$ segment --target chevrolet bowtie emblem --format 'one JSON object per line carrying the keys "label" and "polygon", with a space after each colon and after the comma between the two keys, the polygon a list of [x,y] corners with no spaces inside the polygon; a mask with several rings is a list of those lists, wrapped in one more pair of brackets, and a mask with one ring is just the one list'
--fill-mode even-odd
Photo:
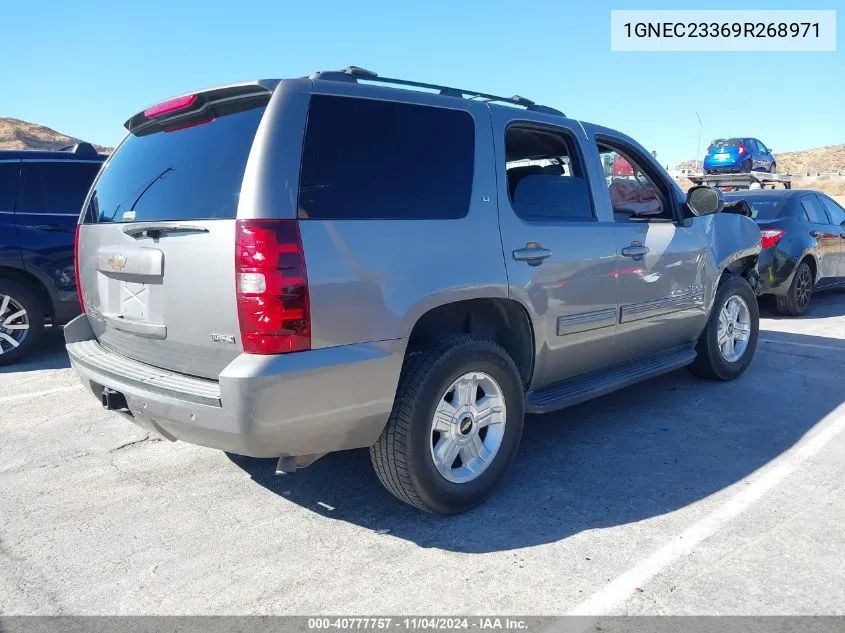
{"label": "chevrolet bowtie emblem", "polygon": [[119,272],[124,270],[126,265],[127,259],[122,253],[111,256],[107,261],[112,270]]}

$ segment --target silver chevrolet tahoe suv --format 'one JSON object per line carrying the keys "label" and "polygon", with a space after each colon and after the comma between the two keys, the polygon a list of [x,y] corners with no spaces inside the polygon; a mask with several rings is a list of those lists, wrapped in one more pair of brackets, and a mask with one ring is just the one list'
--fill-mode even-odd
{"label": "silver chevrolet tahoe suv", "polygon": [[150,107],[126,121],[127,134],[89,191],[77,230],[78,285],[85,313],[64,328],[72,367],[104,406],[163,436],[249,456],[278,458],[278,472],[291,472],[332,451],[367,447],[380,482],[397,498],[422,510],[448,514],[466,510],[484,499],[500,481],[518,449],[525,414],[550,412],[682,367],[708,379],[731,380],[743,373],[754,355],[759,330],[754,271],[761,235],[753,220],[725,210],[720,192],[701,186],[684,195],[650,154],[631,138],[610,129],[569,119],[563,113],[530,101],[377,76],[357,67],[292,79],[248,82],[187,94]]}

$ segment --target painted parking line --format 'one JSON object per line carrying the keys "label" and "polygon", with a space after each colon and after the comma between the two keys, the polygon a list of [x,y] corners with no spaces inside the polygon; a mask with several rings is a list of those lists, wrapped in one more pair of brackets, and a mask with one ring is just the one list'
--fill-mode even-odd
{"label": "painted parking line", "polygon": [[741,515],[765,494],[777,486],[800,466],[818,453],[845,429],[845,403],[826,416],[797,444],[772,462],[738,484],[742,489],[712,512],[688,528],[650,556],[615,579],[570,611],[569,615],[605,615],[625,602],[654,577],[682,557],[691,553],[693,549],[714,535],[729,522]]}
{"label": "painted parking line", "polygon": [[[825,345],[808,343],[804,343],[782,340],[776,340],[760,337],[758,340],[765,343],[809,348],[820,349],[828,351],[845,351],[845,346],[839,345]],[[840,339],[831,339],[834,340],[842,340]]]}
{"label": "painted parking line", "polygon": [[10,396],[6,396],[0,397],[0,404],[10,403],[18,401],[30,399],[55,393],[79,389],[83,388],[83,384],[77,384],[45,390]]}

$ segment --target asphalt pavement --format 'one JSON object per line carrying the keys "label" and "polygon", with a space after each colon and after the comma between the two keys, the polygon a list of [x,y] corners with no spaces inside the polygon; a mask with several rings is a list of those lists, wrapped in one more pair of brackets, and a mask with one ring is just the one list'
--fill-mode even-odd
{"label": "asphalt pavement", "polygon": [[817,295],[806,317],[786,320],[764,310],[760,346],[748,373],[732,384],[703,382],[682,370],[559,413],[529,418],[518,457],[499,491],[484,506],[452,519],[424,515],[392,499],[378,484],[365,450],[330,455],[291,476],[274,476],[274,461],[243,458],[156,437],[107,412],[77,385],[57,330],[33,360],[0,371],[0,614],[565,614],[845,614],[845,391],[841,369],[845,351],[845,291]]}

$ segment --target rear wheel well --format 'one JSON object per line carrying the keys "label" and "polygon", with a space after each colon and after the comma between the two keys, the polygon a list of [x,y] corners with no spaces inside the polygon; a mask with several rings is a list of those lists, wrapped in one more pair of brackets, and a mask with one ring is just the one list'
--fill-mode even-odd
{"label": "rear wheel well", "polygon": [[52,299],[47,289],[41,281],[33,275],[21,269],[6,267],[0,267],[0,278],[8,279],[28,288],[41,302],[47,318],[54,318],[54,312]]}
{"label": "rear wheel well", "polygon": [[415,324],[410,336],[409,349],[415,349],[431,347],[446,334],[470,334],[496,342],[509,354],[517,366],[525,389],[530,384],[534,360],[534,337],[529,317],[524,307],[515,300],[490,298],[458,301],[433,308],[421,316]]}
{"label": "rear wheel well", "polygon": [[813,277],[813,283],[817,282],[818,267],[814,257],[808,254],[800,261],[807,263],[811,269]]}

